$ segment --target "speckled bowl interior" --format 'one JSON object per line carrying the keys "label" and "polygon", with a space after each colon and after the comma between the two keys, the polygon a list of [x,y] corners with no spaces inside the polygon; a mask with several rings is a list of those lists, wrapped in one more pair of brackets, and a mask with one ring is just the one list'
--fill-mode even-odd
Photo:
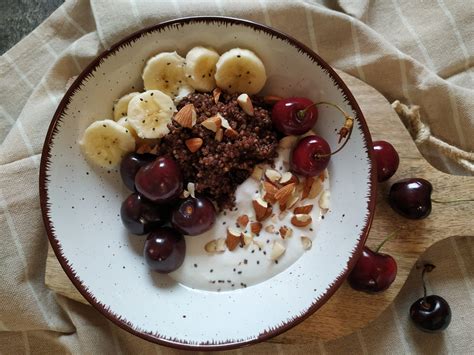
{"label": "speckled bowl interior", "polygon": [[[46,138],[41,165],[40,183],[41,205],[48,236],[61,265],[83,296],[104,315],[128,331],[151,341],[180,348],[215,349],[230,348],[267,339],[295,325],[318,309],[335,292],[354,263],[368,233],[375,208],[375,179],[372,164],[370,135],[361,111],[349,90],[333,70],[313,52],[293,39],[264,26],[236,19],[202,17],[173,20],[139,32],[124,40],[102,54],[79,76],[60,103]],[[301,96],[337,103],[356,118],[352,138],[344,150],[332,158],[330,163],[331,207],[317,233],[312,248],[285,271],[262,283],[243,289],[220,293],[195,290],[159,277],[147,269],[142,256],[143,238],[130,236],[121,224],[119,213],[120,204],[129,193],[123,185],[117,171],[97,169],[88,164],[81,153],[78,141],[84,130],[93,120],[112,117],[112,102],[125,93],[142,89],[141,74],[146,59],[157,52],[175,50],[183,55],[192,47],[199,44],[210,45],[221,52],[237,46],[254,50],[266,65],[268,80],[263,93],[285,96]],[[322,107],[316,129],[334,147],[338,145],[335,130],[340,128],[343,119],[331,109]]]}

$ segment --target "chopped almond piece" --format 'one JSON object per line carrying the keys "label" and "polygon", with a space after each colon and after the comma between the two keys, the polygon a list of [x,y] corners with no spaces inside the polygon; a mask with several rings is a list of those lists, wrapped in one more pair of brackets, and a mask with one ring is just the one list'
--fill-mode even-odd
{"label": "chopped almond piece", "polygon": [[237,131],[232,128],[229,128],[225,130],[224,133],[225,136],[233,139],[238,137],[238,135],[239,135]]}
{"label": "chopped almond piece", "polygon": [[276,202],[275,195],[278,190],[278,188],[274,185],[271,183],[267,181],[263,181],[262,185],[264,194],[263,195],[263,199],[269,203],[275,204],[274,203]]}
{"label": "chopped almond piece", "polygon": [[221,142],[223,138],[224,132],[225,131],[221,128],[219,128],[216,133],[215,136],[215,140],[219,142]]}
{"label": "chopped almond piece", "polygon": [[265,176],[270,182],[275,183],[279,182],[281,178],[281,174],[277,171],[273,169],[267,169],[265,172]]}
{"label": "chopped almond piece", "polygon": [[321,192],[323,188],[323,186],[322,181],[318,178],[317,180],[316,178],[312,185],[310,190],[308,196],[309,199],[313,199],[317,197]]}
{"label": "chopped almond piece", "polygon": [[203,143],[203,140],[200,138],[190,138],[185,141],[185,143],[188,149],[193,153],[200,149]]}
{"label": "chopped almond piece", "polygon": [[295,185],[296,184],[293,183],[286,185],[279,189],[275,194],[275,199],[279,202],[280,206],[286,204],[292,195],[295,189]]}
{"label": "chopped almond piece", "polygon": [[213,93],[214,102],[217,104],[219,100],[220,96],[222,92],[220,88],[217,87],[213,90],[212,95]]}
{"label": "chopped almond piece", "polygon": [[242,232],[230,226],[227,230],[227,235],[226,242],[227,248],[231,251],[233,251],[242,241]]}
{"label": "chopped almond piece", "polygon": [[284,173],[283,173],[279,182],[282,185],[286,185],[292,183],[298,184],[299,183],[299,179],[294,175],[290,172],[286,172]]}
{"label": "chopped almond piece", "polygon": [[276,260],[281,257],[284,253],[286,249],[284,245],[278,241],[274,241],[270,257],[272,260]]}
{"label": "chopped almond piece", "polygon": [[252,222],[250,225],[250,229],[252,233],[258,235],[260,232],[262,228],[262,223],[258,222]]}
{"label": "chopped almond piece", "polygon": [[269,225],[265,227],[265,231],[269,233],[274,233],[275,231],[275,226],[273,225]]}
{"label": "chopped almond piece", "polygon": [[301,240],[303,247],[304,250],[309,250],[311,248],[312,244],[312,240],[309,238],[305,236],[303,236],[302,235]]}
{"label": "chopped almond piece", "polygon": [[205,248],[206,252],[212,253],[217,252],[224,252],[225,250],[225,239],[223,238],[218,238],[220,239],[212,240],[206,244],[204,248]]}
{"label": "chopped almond piece", "polygon": [[173,118],[177,123],[183,127],[188,128],[192,128],[196,123],[196,113],[195,108],[193,104],[187,104],[180,109]]}
{"label": "chopped almond piece", "polygon": [[293,212],[295,213],[293,214],[309,214],[312,210],[313,209],[313,205],[311,204],[309,205],[307,205],[296,207]]}
{"label": "chopped almond piece", "polygon": [[253,236],[248,233],[243,233],[243,241],[245,246],[247,246],[251,244],[253,240]]}
{"label": "chopped almond piece", "polygon": [[217,131],[221,126],[221,119],[219,114],[208,118],[201,123],[201,125],[210,130],[213,132],[217,132]]}
{"label": "chopped almond piece", "polygon": [[330,194],[329,190],[324,190],[320,197],[319,201],[319,205],[320,207],[323,211],[323,213],[327,212],[330,206]]}
{"label": "chopped almond piece", "polygon": [[280,226],[279,232],[282,239],[290,238],[292,235],[293,230],[290,228],[286,226],[282,226],[281,228]]}
{"label": "chopped almond piece", "polygon": [[266,201],[265,201],[260,197],[255,200],[252,201],[253,206],[255,211],[257,221],[262,221],[268,217],[270,216],[272,209]]}
{"label": "chopped almond piece", "polygon": [[312,220],[311,216],[307,214],[297,214],[292,217],[291,222],[294,226],[299,227],[305,227],[311,224]]}
{"label": "chopped almond piece", "polygon": [[312,186],[315,180],[313,177],[307,177],[304,181],[303,189],[301,199],[302,200],[306,199],[308,196]]}
{"label": "chopped almond piece", "polygon": [[244,94],[239,95],[237,99],[237,101],[239,105],[246,114],[250,116],[254,116],[254,108],[251,100],[248,94],[242,93]]}
{"label": "chopped almond piece", "polygon": [[244,229],[247,225],[249,221],[249,217],[245,214],[240,216],[237,218],[237,223],[240,227]]}

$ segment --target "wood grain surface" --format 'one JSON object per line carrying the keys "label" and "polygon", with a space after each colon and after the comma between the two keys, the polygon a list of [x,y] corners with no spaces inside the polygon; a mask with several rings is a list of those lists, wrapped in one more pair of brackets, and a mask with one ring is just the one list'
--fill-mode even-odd
{"label": "wood grain surface", "polygon": [[[398,265],[398,274],[396,280],[388,290],[379,294],[368,294],[354,291],[345,283],[322,308],[299,325],[280,335],[269,340],[269,342],[302,345],[315,342],[319,339],[326,341],[333,340],[362,328],[375,319],[390,305],[404,284],[411,269],[425,250],[438,241],[454,236],[474,236],[474,203],[468,202],[442,204],[434,203],[431,215],[423,220],[409,220],[400,216],[388,206],[387,197],[391,183],[401,178],[421,177],[430,181],[434,185],[433,198],[439,200],[448,200],[474,198],[474,178],[448,175],[435,169],[422,157],[413,141],[398,117],[384,97],[374,89],[356,78],[342,72],[338,72],[355,96],[367,121],[373,140],[388,140],[395,146],[400,156],[400,165],[396,174],[387,182],[379,184],[376,213],[367,244],[370,247],[375,247],[392,232],[397,231],[397,238],[384,245],[384,252],[394,256]],[[70,281],[59,264],[50,247],[47,260],[45,283],[51,289],[60,294],[77,301],[87,303]]]}

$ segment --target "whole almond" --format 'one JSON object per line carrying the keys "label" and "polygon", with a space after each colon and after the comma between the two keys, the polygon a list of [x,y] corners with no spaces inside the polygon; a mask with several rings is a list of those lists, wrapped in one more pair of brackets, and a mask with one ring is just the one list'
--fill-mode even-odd
{"label": "whole almond", "polygon": [[313,207],[313,205],[311,204],[309,205],[307,205],[296,207],[293,211],[294,214],[308,214],[312,211]]}
{"label": "whole almond", "polygon": [[196,113],[195,108],[193,104],[187,104],[181,108],[176,114],[173,118],[177,123],[183,127],[188,128],[192,128],[196,123]]}
{"label": "whole almond", "polygon": [[249,221],[249,217],[245,214],[240,216],[237,218],[237,223],[240,227],[244,229],[247,225]]}
{"label": "whole almond", "polygon": [[275,199],[279,202],[280,206],[286,204],[292,195],[295,190],[295,185],[296,184],[293,183],[286,185],[279,189],[275,194]]}
{"label": "whole almond", "polygon": [[199,150],[203,143],[203,140],[200,138],[190,138],[185,141],[185,143],[188,149],[193,153]]}
{"label": "whole almond", "polygon": [[307,214],[297,214],[292,217],[291,222],[294,226],[299,227],[305,227],[311,224],[312,220],[311,216]]}

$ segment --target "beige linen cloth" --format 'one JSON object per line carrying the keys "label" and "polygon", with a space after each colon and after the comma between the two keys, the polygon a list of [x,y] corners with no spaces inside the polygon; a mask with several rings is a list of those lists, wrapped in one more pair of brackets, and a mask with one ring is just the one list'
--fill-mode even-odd
{"label": "beige linen cloth", "polygon": [[[49,123],[70,78],[78,74],[95,56],[121,38],[143,27],[176,17],[194,15],[221,15],[245,18],[272,26],[293,36],[312,48],[332,65],[361,79],[379,90],[388,100],[419,105],[422,121],[428,125],[432,135],[453,146],[468,152],[474,152],[474,2],[445,0],[421,1],[386,0],[382,1],[358,0],[323,1],[217,0],[196,1],[170,0],[155,1],[149,0],[68,1],[32,33],[0,58],[0,335],[0,354],[39,353],[49,354],[76,353],[86,354],[153,353],[173,353],[177,351],[154,345],[129,334],[109,322],[94,309],[56,295],[45,287],[44,278],[47,241],[41,218],[38,196],[38,172],[41,149]],[[451,326],[443,334],[429,335],[417,331],[408,319],[408,307],[422,294],[418,271],[414,272],[392,306],[368,327],[341,339],[327,343],[311,338],[300,344],[281,344],[276,340],[246,348],[247,352],[290,353],[454,353],[465,354],[474,352],[474,245],[472,238],[452,238],[435,246],[423,257],[437,264],[438,268],[429,277],[428,290],[446,298],[452,306],[453,318]],[[428,142],[419,139],[419,147],[432,164],[442,170],[462,174],[470,174],[468,160],[461,163],[453,157],[449,158]]]}

